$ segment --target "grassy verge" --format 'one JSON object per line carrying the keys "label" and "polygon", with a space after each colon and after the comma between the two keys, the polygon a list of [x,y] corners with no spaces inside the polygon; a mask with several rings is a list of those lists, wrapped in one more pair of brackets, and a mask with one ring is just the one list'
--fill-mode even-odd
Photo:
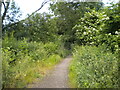
{"label": "grassy verge", "polygon": [[103,47],[87,46],[79,46],[77,47],[76,47],[73,53],[73,59],[71,64],[69,68],[69,74],[70,82],[72,86],[72,87],[83,88],[118,88],[119,77],[118,72],[118,60],[117,55],[113,54],[109,51],[106,51]]}
{"label": "grassy verge", "polygon": [[20,41],[18,41],[14,38],[13,37],[9,38],[6,37],[3,41],[2,53],[2,57],[3,59],[2,63],[3,69],[2,67],[3,76],[3,83],[2,81],[3,88],[22,88],[26,86],[28,84],[33,82],[37,78],[41,78],[45,75],[47,70],[51,68],[60,61],[62,57],[66,55],[66,50],[58,44],[51,42],[44,44],[41,42],[27,42],[26,40]]}

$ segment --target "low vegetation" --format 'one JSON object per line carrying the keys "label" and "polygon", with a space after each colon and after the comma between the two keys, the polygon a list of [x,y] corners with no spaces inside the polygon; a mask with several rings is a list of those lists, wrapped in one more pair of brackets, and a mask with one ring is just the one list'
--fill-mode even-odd
{"label": "low vegetation", "polygon": [[3,68],[2,69],[4,73],[3,74],[3,87],[8,88],[19,88],[24,87],[29,83],[33,82],[36,78],[41,78],[45,75],[46,71],[47,70],[51,68],[56,64],[67,54],[64,48],[63,48],[57,44],[55,44],[51,42],[44,44],[41,42],[27,42],[26,40],[18,41],[13,37],[8,38],[7,35],[3,41],[2,56],[3,59],[2,64]]}
{"label": "low vegetation", "polygon": [[73,56],[73,60],[69,68],[70,73],[69,76],[71,84],[73,87],[82,88],[118,88],[119,82],[118,64],[118,60],[117,55],[111,53],[111,51],[106,51],[105,46],[98,47],[92,46],[82,46],[80,47],[78,46],[74,48]]}
{"label": "low vegetation", "polygon": [[[120,33],[119,32],[120,28],[118,27],[113,27],[114,23],[118,24],[120,16],[117,15],[120,13],[119,10],[118,12],[119,7],[117,7],[117,3],[116,5],[113,5],[114,8],[111,9],[111,7],[107,8],[108,9],[102,9],[106,12],[91,10],[90,11],[85,13],[83,18],[79,19],[78,23],[73,27],[73,30],[76,30],[76,42],[80,43],[78,44],[80,45],[74,45],[73,57],[73,61],[69,69],[70,73],[69,75],[71,84],[74,86],[72,87],[85,88],[118,88],[119,86],[120,77],[119,76],[119,66],[118,66],[120,58],[119,54],[120,48],[119,49],[120,43],[120,36],[119,38]],[[107,12],[107,11],[109,8],[110,12]]]}
{"label": "low vegetation", "polygon": [[[104,6],[103,2],[66,2],[68,1],[62,2],[54,2],[50,1],[50,9],[52,13],[34,13],[23,20],[20,20],[21,13],[20,12],[20,7],[16,6],[15,2],[9,4],[9,2],[3,4],[9,7],[5,9],[4,13],[2,15],[3,18],[2,23],[2,59],[3,57],[2,64],[3,66],[2,71],[3,75],[3,80],[2,84],[3,88],[20,88],[25,87],[28,83],[32,83],[36,78],[41,78],[45,75],[47,70],[51,68],[69,54],[73,54],[73,60],[70,65],[69,70],[70,83],[72,87],[85,88],[118,88],[118,82],[120,81],[120,77],[118,77],[120,67],[117,65],[120,64],[120,55],[119,57],[120,49],[120,3],[112,4],[114,3],[108,4],[111,6]],[[42,8],[38,9],[39,10]]]}

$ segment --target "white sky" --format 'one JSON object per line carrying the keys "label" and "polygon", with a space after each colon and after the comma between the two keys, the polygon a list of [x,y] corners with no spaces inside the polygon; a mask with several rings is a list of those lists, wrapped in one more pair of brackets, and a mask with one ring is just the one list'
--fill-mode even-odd
{"label": "white sky", "polygon": [[[21,11],[23,16],[21,17],[26,17],[27,14],[30,14],[39,8],[44,0],[22,0],[24,1],[20,0],[14,0],[20,8]],[[49,12],[49,9],[48,11],[49,4],[47,4],[49,3],[45,4],[41,10],[38,12],[42,12],[40,13],[45,12]]]}
{"label": "white sky", "polygon": [[[20,8],[20,9],[22,13],[22,18],[25,18],[27,14],[30,14],[36,10],[41,6],[41,3],[45,0],[14,0]],[[49,6],[49,4],[45,4],[45,6],[38,12],[42,12],[40,13],[45,12],[49,12],[48,8]],[[111,1],[115,1],[116,2],[120,0],[103,0],[104,3],[111,2]],[[106,3],[106,5],[107,5],[107,4]]]}

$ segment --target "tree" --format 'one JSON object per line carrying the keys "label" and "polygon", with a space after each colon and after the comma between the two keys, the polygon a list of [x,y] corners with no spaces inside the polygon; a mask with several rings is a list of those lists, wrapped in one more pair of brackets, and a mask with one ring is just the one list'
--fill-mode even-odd
{"label": "tree", "polygon": [[2,36],[2,23],[1,12],[2,2],[0,0],[0,39]]}
{"label": "tree", "polygon": [[111,6],[106,9],[105,10],[107,14],[107,15],[110,19],[106,22],[106,27],[104,31],[106,33],[110,33],[114,35],[115,35],[115,32],[120,32],[120,3],[116,3],[118,4],[112,4],[112,6]]}
{"label": "tree", "polygon": [[91,12],[87,12],[85,13],[83,18],[79,19],[79,20],[75,26],[73,28],[74,32],[75,30],[76,43],[78,43],[80,45],[89,45],[93,44],[91,45],[96,45],[100,44],[99,39],[101,38],[97,39],[102,33],[104,29],[105,23],[109,18],[106,14],[105,12],[100,12],[100,11],[98,12],[94,10],[89,11]]}
{"label": "tree", "polygon": [[8,1],[10,2],[3,2],[4,10],[3,14],[2,15],[2,27],[3,35],[6,31],[10,31],[12,28],[8,26],[8,25],[12,24],[16,22],[19,22],[19,19],[22,14],[21,15],[20,9],[13,0],[13,2]]}
{"label": "tree", "polygon": [[[2,1],[4,2],[2,2],[4,7],[4,12],[2,16],[2,24],[4,19],[5,19],[8,9],[9,9],[10,1],[9,0],[6,2]],[[0,6],[1,8],[2,6],[3,5]]]}
{"label": "tree", "polygon": [[86,12],[84,15],[84,17],[80,19],[79,20],[75,26],[73,28],[74,31],[76,31],[75,35],[77,43],[76,41],[76,43],[80,45],[106,45],[107,49],[111,50],[112,52],[119,51],[120,40],[119,36],[120,32],[120,28],[118,24],[120,24],[119,21],[120,23],[119,11],[118,4],[115,4],[115,6],[111,8],[101,9],[103,10],[99,11],[91,10],[90,12]]}
{"label": "tree", "polygon": [[[19,20],[18,18],[19,18],[19,16],[21,16],[21,14],[19,12],[20,11],[20,8],[19,7],[16,7],[15,2],[14,2],[11,4],[11,8],[9,9],[10,2],[7,5],[6,7],[8,7],[8,8],[5,9],[3,16],[4,18],[3,18],[3,21],[5,20],[6,15],[7,15],[7,18],[6,19],[9,19],[10,23],[8,23],[6,25],[3,25],[3,28],[2,29],[4,31],[10,29],[10,27],[13,27],[21,23],[24,23],[25,20],[28,18],[34,15],[35,13],[42,9],[42,7],[51,0],[46,0],[41,4],[41,6],[30,15],[27,18],[20,21]],[[9,16],[11,12],[12,16]],[[16,15],[16,13],[18,14]],[[6,20],[8,22],[8,20]],[[17,17],[17,20],[16,17]],[[4,4],[4,2],[3,3]],[[9,11],[7,12],[7,11]],[[9,13],[8,12],[9,12]],[[7,14],[8,13],[8,14]]]}
{"label": "tree", "polygon": [[91,9],[96,8],[94,9],[98,10],[102,7],[103,3],[99,3],[97,2],[93,3],[87,2],[75,2],[77,3],[71,2],[58,2],[60,3],[55,3],[51,4],[51,8],[50,6],[51,9],[58,18],[59,19],[55,22],[57,22],[58,34],[63,36],[63,38],[65,42],[65,46],[69,48],[70,48],[70,44],[75,42],[75,40],[76,40],[74,36],[75,36],[75,31],[72,29],[75,25],[77,21],[78,23],[78,20],[84,16],[84,13],[89,11],[88,7],[89,8]]}
{"label": "tree", "polygon": [[[56,23],[56,18],[53,18],[52,15],[45,13],[39,14],[41,13],[38,13],[34,14],[34,16],[32,16],[26,19],[26,22],[25,20],[23,24],[18,23],[20,24],[18,25],[14,28],[14,36],[18,39],[27,38],[29,42],[30,41],[38,41],[36,42],[43,41],[41,42],[55,41],[56,35],[57,37],[56,30],[57,32]],[[15,29],[16,27],[17,29],[17,30]]]}

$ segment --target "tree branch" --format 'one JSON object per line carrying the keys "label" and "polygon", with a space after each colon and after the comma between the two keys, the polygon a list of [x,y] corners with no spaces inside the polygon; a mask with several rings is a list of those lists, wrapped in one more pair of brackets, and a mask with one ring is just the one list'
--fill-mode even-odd
{"label": "tree branch", "polygon": [[3,21],[5,18],[7,11],[9,7],[10,2],[5,2],[7,3],[6,7],[5,4],[6,3],[2,2],[4,6],[5,11],[4,12],[2,18],[2,24],[3,22]]}
{"label": "tree branch", "polygon": [[29,14],[28,18],[35,14],[37,12],[41,9],[42,9],[43,6],[51,0],[49,0],[44,2],[43,2],[40,8],[35,11],[30,15]]}
{"label": "tree branch", "polygon": [[[39,8],[30,15],[27,17],[28,19],[29,18],[37,12],[42,9],[43,6],[51,0],[47,0],[42,3],[40,8]],[[23,20],[13,23],[9,24],[5,27],[3,27],[3,32],[5,28],[10,27],[20,22],[24,22],[26,19],[26,18],[24,19]]]}
{"label": "tree branch", "polygon": [[3,1],[2,3],[4,7],[5,10],[5,7],[6,9],[5,4]]}

